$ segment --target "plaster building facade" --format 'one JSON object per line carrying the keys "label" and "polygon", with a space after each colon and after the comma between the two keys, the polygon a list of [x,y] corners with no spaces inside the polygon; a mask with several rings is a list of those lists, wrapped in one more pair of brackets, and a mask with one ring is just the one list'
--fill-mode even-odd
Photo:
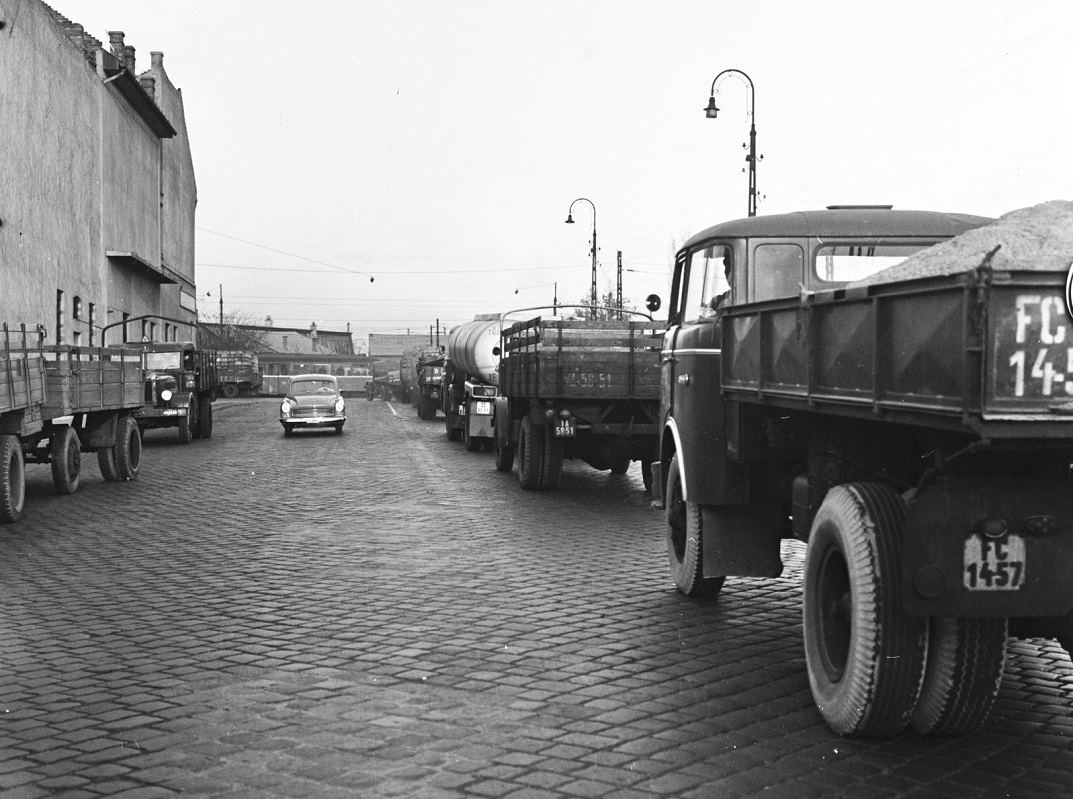
{"label": "plaster building facade", "polygon": [[174,86],[163,67],[163,53],[152,52],[150,69],[136,73],[135,48],[125,43],[122,31],[110,31],[108,47],[40,0],[0,0],[0,96],[4,133],[0,156],[0,323],[47,329],[46,344],[94,346],[133,339],[176,340],[194,337],[196,318],[194,255],[196,185],[180,90]]}

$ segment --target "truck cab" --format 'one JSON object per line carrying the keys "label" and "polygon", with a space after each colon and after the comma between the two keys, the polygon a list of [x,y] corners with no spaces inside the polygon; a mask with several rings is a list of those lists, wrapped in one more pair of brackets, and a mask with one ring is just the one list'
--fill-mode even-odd
{"label": "truck cab", "polygon": [[215,399],[217,380],[216,352],[199,349],[192,341],[179,342],[146,342],[136,345],[141,352],[145,377],[143,406],[134,415],[141,429],[177,427],[180,443],[187,444],[194,438],[210,438],[212,431],[212,403]]}

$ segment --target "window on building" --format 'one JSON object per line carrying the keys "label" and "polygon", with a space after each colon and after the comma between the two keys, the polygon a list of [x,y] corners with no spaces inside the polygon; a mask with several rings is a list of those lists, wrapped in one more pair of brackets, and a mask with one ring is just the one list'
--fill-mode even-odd
{"label": "window on building", "polygon": [[82,320],[82,301],[80,297],[76,295],[73,299],[72,304],[72,316],[74,320]]}
{"label": "window on building", "polygon": [[57,290],[56,311],[56,344],[64,344],[64,292],[61,290]]}
{"label": "window on building", "polygon": [[131,315],[127,312],[122,312],[122,342],[126,344],[129,340],[128,335],[128,322]]}
{"label": "window on building", "polygon": [[94,336],[95,314],[95,303],[88,303],[88,330],[89,346],[94,346]]}

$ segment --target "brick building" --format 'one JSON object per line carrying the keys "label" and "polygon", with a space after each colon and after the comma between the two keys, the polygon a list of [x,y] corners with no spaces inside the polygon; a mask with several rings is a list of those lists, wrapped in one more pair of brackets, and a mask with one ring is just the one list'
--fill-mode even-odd
{"label": "brick building", "polygon": [[180,90],[174,86],[163,67],[163,53],[152,52],[149,69],[137,73],[134,47],[126,43],[122,31],[110,31],[108,46],[39,0],[0,7],[0,107],[4,108],[3,141],[0,154],[0,323],[45,327],[49,344],[98,345],[105,330],[108,344],[145,338],[174,340],[193,337],[196,318],[194,260],[196,186]]}

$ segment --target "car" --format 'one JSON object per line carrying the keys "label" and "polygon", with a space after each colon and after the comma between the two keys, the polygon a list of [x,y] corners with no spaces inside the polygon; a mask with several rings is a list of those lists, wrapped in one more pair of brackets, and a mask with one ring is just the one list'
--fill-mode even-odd
{"label": "car", "polygon": [[290,436],[295,429],[303,429],[333,427],[337,434],[341,434],[346,421],[345,402],[340,392],[337,378],[329,374],[304,374],[291,377],[286,394],[280,408],[280,421],[286,436]]}

